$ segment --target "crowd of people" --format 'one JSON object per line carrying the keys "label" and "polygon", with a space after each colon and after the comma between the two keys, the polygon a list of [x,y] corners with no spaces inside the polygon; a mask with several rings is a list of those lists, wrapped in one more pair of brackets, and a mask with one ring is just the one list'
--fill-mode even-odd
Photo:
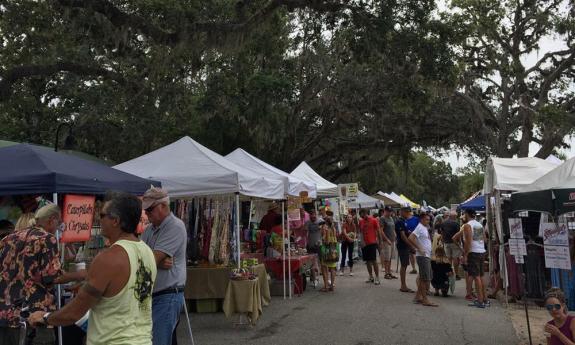
{"label": "crowd of people", "polygon": [[[377,285],[381,285],[380,272],[384,279],[399,279],[399,290],[408,293],[415,293],[414,303],[426,306],[438,306],[430,300],[429,295],[446,297],[453,293],[455,281],[461,279],[460,274],[464,275],[467,293],[465,298],[471,302],[470,306],[484,308],[490,305],[482,279],[484,272],[487,233],[478,216],[471,210],[465,210],[460,218],[455,210],[445,214],[433,214],[427,211],[415,215],[412,208],[406,207],[399,209],[399,215],[390,207],[386,207],[376,212],[362,209],[358,213],[352,209],[342,217],[341,225],[334,222],[333,213],[325,208],[319,208],[319,214],[313,209],[307,211],[301,210],[302,221],[295,225],[295,230],[301,230],[306,238],[306,246],[308,254],[317,255],[317,260],[311,270],[310,279],[313,286],[317,286],[319,271],[323,277],[322,292],[334,291],[336,275],[346,275],[353,276],[355,245],[360,245],[359,255],[366,264],[369,279],[365,282]],[[261,223],[269,227],[278,216],[272,206]],[[408,287],[406,277],[410,266],[410,273],[418,274],[416,290]],[[396,257],[399,263],[399,278],[393,274],[391,262]]]}
{"label": "crowd of people", "polygon": [[[0,264],[2,268],[0,279],[0,345],[18,345],[24,336],[27,345],[54,345],[56,334],[54,327],[72,325],[89,312],[86,343],[92,345],[132,344],[137,345],[170,345],[176,341],[174,336],[184,302],[183,289],[186,277],[186,250],[187,236],[184,223],[170,212],[168,195],[163,189],[153,187],[146,192],[141,200],[136,196],[124,193],[111,193],[107,195],[99,216],[102,233],[109,242],[109,248],[99,253],[92,261],[88,270],[65,272],[62,267],[55,233],[62,223],[61,210],[56,204],[49,204],[39,208],[21,229],[8,230],[0,242]],[[69,282],[83,282],[74,298],[58,311],[54,285]],[[142,213],[143,209],[151,223],[140,237],[136,232]],[[20,333],[20,326],[24,320],[31,326],[25,335]],[[28,318],[21,312],[28,308]]]}

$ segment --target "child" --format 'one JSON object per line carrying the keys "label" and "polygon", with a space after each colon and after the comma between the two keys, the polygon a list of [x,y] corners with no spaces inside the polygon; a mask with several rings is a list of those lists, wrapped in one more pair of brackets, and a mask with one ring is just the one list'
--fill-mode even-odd
{"label": "child", "polygon": [[433,272],[431,284],[435,290],[435,296],[439,296],[439,290],[441,290],[443,297],[447,297],[449,288],[449,277],[454,274],[449,260],[446,256],[443,246],[438,246],[435,251],[435,255],[434,260],[431,261],[432,271]]}

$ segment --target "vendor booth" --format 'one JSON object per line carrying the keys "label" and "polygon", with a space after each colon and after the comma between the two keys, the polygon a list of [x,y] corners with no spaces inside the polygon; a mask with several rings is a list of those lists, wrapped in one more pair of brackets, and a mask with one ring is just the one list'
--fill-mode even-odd
{"label": "vendor booth", "polygon": [[[104,248],[104,242],[98,225],[100,201],[96,201],[96,196],[100,196],[111,190],[128,192],[137,195],[142,195],[152,185],[160,186],[160,182],[135,176],[92,161],[53,151],[47,148],[26,144],[21,144],[0,148],[0,158],[7,168],[0,170],[0,205],[9,205],[9,199],[27,200],[27,212],[33,213],[46,200],[39,196],[45,196],[61,206],[63,214],[64,229],[56,234],[60,244],[61,261],[63,267],[74,266],[74,262],[67,264],[65,258],[66,248],[65,243],[83,244],[76,253],[72,252],[79,265],[89,265],[91,258],[100,250]],[[84,333],[74,326],[67,326],[62,334],[62,328],[58,328],[59,344],[79,344]],[[57,295],[62,296],[61,285],[57,285]],[[57,298],[59,308],[62,301],[61,297]]]}
{"label": "vendor booth", "polygon": [[[530,238],[531,242],[543,248],[545,256],[545,268],[551,269],[551,285],[561,287],[567,296],[569,310],[575,309],[574,271],[572,267],[573,239],[573,212],[575,212],[575,158],[572,158],[536,180],[531,184],[520,189],[511,195],[511,204],[514,212],[526,211],[530,214],[535,213],[540,216],[540,221],[535,224],[536,231],[525,231],[537,238]],[[563,237],[562,242],[553,238]]]}
{"label": "vendor booth", "polygon": [[[281,257],[266,257],[264,261],[268,270],[276,281],[280,281],[283,285],[283,296],[286,297],[286,288],[288,289],[287,296],[292,297],[292,289],[296,293],[302,293],[305,287],[304,278],[304,274],[305,270],[310,268],[306,264],[311,257],[305,254],[305,249],[297,250],[290,240],[292,234],[295,236],[302,234],[296,234],[291,230],[301,230],[299,229],[291,229],[292,224],[302,225],[305,219],[300,219],[300,211],[301,205],[291,213],[288,207],[288,222],[283,222],[282,243]],[[261,176],[283,181],[284,185],[284,198],[288,200],[288,206],[292,204],[291,201],[301,204],[300,195],[305,195],[305,198],[310,200],[317,197],[317,187],[315,182],[303,180],[285,172],[261,160],[242,149],[238,148],[224,157],[232,162],[247,168]],[[245,254],[246,258],[260,258],[261,254],[256,253],[255,255]],[[282,201],[282,220],[284,219],[285,203]],[[292,288],[292,275],[293,277],[294,287]]]}
{"label": "vendor booth", "polygon": [[327,180],[321,176],[315,171],[304,161],[299,164],[290,174],[291,175],[302,180],[311,182],[316,184],[317,188],[317,197],[321,198],[334,197],[338,196],[337,185]]}
{"label": "vendor booth", "polygon": [[[540,177],[558,166],[554,163],[537,158],[500,158],[492,157],[488,159],[485,174],[483,192],[486,198],[486,207],[489,235],[489,256],[490,272],[494,272],[498,266],[505,292],[515,296],[523,295],[522,273],[517,270],[515,260],[522,260],[511,256],[509,245],[510,234],[509,227],[509,218],[513,218],[510,201],[510,193],[521,189],[531,184]],[[539,257],[533,265],[540,265],[542,253],[534,245],[532,258]]]}
{"label": "vendor booth", "polygon": [[358,197],[353,201],[348,204],[349,208],[357,209],[366,208],[370,209],[375,208],[383,208],[385,203],[378,199],[370,196],[360,191],[358,193]]}
{"label": "vendor booth", "polygon": [[[267,289],[267,276],[261,262],[244,262],[240,259],[241,247],[241,199],[257,199],[280,200],[284,197],[285,186],[282,180],[269,178],[258,174],[248,168],[234,163],[186,136],[175,142],[137,158],[115,166],[115,168],[138,176],[151,178],[161,181],[163,186],[171,197],[177,199],[174,213],[185,222],[188,232],[188,256],[190,265],[187,271],[186,298],[198,301],[194,306],[201,311],[216,311],[226,289],[239,288],[242,284],[231,285],[230,278],[241,280],[244,276],[244,272],[249,271],[260,283],[259,287],[263,305],[269,302],[269,289]],[[255,291],[247,281],[243,286],[250,291]]]}

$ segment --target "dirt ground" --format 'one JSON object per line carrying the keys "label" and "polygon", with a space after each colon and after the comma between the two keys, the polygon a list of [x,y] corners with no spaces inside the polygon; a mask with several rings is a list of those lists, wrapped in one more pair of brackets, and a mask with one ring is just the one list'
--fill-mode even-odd
{"label": "dirt ground", "polygon": [[[532,340],[532,344],[537,345],[547,345],[546,338],[543,331],[545,323],[550,319],[548,312],[542,308],[530,305],[528,311]],[[520,340],[519,345],[529,345],[528,331],[525,310],[523,304],[510,303],[508,309],[507,307],[506,312],[513,324],[517,335]]]}

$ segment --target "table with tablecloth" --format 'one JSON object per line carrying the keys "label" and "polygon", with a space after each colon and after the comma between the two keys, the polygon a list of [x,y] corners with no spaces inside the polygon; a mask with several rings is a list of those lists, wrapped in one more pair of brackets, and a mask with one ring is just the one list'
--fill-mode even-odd
{"label": "table with tablecloth", "polygon": [[227,287],[223,305],[223,310],[227,318],[230,317],[234,314],[246,314],[249,318],[252,324],[255,324],[262,312],[262,298],[260,294],[260,285],[257,279],[252,280],[229,280]]}
{"label": "table with tablecloth", "polygon": [[[231,267],[187,267],[187,278],[184,293],[186,299],[192,299],[196,300],[207,299],[225,299],[227,287],[230,280]],[[258,278],[257,281],[259,288],[263,306],[268,305],[271,301],[270,289],[265,264],[257,264],[251,268]]]}
{"label": "table with tablecloth", "polygon": [[[288,278],[288,270],[291,269],[292,275],[292,279],[294,283],[294,291],[296,294],[300,294],[305,290],[304,277],[304,273],[312,268],[315,260],[317,260],[317,255],[293,255],[289,260],[290,264],[288,269],[287,263],[289,258],[285,258],[286,266],[285,277]],[[278,258],[266,258],[264,261],[266,267],[273,275],[275,279],[281,280],[283,271],[283,264],[284,260],[280,257]]]}

